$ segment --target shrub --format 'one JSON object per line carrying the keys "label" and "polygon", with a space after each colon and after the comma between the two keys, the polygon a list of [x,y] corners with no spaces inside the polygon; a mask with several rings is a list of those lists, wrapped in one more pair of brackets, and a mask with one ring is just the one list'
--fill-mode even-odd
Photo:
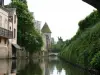
{"label": "shrub", "polygon": [[100,51],[94,55],[94,57],[90,63],[92,67],[98,70],[100,70]]}
{"label": "shrub", "polygon": [[89,27],[95,25],[99,20],[100,22],[100,13],[97,11],[95,11],[93,12],[83,20],[80,21],[78,25],[79,25],[80,30],[83,30]]}

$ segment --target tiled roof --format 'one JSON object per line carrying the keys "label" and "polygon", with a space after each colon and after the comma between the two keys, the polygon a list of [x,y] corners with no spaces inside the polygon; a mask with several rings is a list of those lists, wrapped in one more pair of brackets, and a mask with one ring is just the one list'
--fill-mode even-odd
{"label": "tiled roof", "polygon": [[51,31],[47,23],[45,23],[41,31],[44,33],[51,33]]}

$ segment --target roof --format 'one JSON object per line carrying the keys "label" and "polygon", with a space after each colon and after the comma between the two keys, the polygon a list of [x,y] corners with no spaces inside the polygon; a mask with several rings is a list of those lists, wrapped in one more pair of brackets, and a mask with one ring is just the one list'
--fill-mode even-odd
{"label": "roof", "polygon": [[44,33],[51,33],[51,31],[47,23],[45,23],[41,31]]}
{"label": "roof", "polygon": [[17,49],[21,49],[21,47],[17,44],[11,44]]}
{"label": "roof", "polygon": [[10,11],[8,10],[4,7],[3,8],[0,4],[0,8],[5,11],[8,12]]}

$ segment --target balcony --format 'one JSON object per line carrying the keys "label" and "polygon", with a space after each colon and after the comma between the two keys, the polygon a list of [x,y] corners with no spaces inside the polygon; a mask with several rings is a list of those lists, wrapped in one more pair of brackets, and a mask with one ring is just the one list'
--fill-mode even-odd
{"label": "balcony", "polygon": [[12,39],[13,37],[13,32],[6,29],[0,27],[0,37],[9,38],[7,39]]}

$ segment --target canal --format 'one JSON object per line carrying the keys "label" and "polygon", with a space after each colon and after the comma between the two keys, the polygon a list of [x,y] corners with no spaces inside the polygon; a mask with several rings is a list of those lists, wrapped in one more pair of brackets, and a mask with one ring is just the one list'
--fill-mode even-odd
{"label": "canal", "polygon": [[31,61],[27,59],[28,60],[19,60],[21,59],[13,60],[0,60],[0,75],[94,75],[86,71],[72,65],[64,62],[59,59],[56,57],[45,57],[47,58],[43,58],[35,59],[35,58],[32,60]]}

